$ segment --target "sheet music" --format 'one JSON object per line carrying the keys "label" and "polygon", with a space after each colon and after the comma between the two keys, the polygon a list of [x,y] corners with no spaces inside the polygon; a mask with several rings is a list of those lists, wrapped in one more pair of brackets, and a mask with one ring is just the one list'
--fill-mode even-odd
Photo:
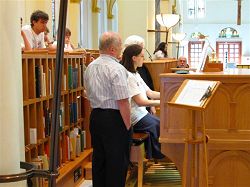
{"label": "sheet music", "polygon": [[202,53],[200,55],[199,62],[196,68],[198,72],[199,71],[203,70],[205,64],[206,58],[208,54],[208,48],[209,44],[205,39],[204,47],[203,45]]}
{"label": "sheet music", "polygon": [[201,105],[203,102],[202,97],[203,99],[204,93],[205,95],[209,87],[214,88],[216,84],[216,81],[211,81],[193,80],[189,80],[176,100],[175,103],[180,104],[195,106],[201,106]]}

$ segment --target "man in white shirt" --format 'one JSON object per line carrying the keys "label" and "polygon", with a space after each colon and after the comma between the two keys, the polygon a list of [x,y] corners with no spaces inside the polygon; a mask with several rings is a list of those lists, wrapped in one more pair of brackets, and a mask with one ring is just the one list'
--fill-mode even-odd
{"label": "man in white shirt", "polygon": [[93,148],[92,171],[93,183],[93,187],[124,187],[125,185],[127,171],[129,160],[129,156],[130,126],[130,111],[128,81],[127,83],[128,74],[126,69],[120,64],[118,59],[120,58],[122,47],[121,39],[118,33],[110,32],[106,32],[99,38],[99,46],[100,56],[88,65],[84,77],[84,84],[88,98],[93,109],[90,118],[90,126],[91,140]]}
{"label": "man in white shirt", "polygon": [[23,50],[27,50],[38,49],[46,48],[44,38],[44,31],[46,31],[46,26],[49,19],[49,18],[48,14],[40,10],[37,10],[31,14],[30,20],[31,24],[30,25],[26,25],[22,27],[21,34],[22,35],[24,44],[23,45]]}

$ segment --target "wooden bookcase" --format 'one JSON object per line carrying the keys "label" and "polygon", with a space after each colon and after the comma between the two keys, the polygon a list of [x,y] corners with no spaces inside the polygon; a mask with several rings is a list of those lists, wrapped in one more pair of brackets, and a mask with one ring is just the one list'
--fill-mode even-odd
{"label": "wooden bookcase", "polygon": [[[86,56],[79,52],[73,53],[65,53],[64,56],[61,91],[60,125],[59,146],[60,147],[58,159],[59,176],[56,183],[60,186],[75,186],[84,178],[83,171],[84,167],[91,159],[92,152],[89,129],[89,122],[90,106],[88,100],[84,97],[83,78],[83,72],[86,62]],[[50,53],[47,51],[33,51],[31,52],[24,52],[22,56],[22,71],[23,93],[24,136],[25,138],[25,156],[27,162],[32,162],[43,159],[46,154],[49,157],[50,136],[49,131],[51,124],[51,116],[53,101],[53,95],[56,57],[56,53]],[[84,144],[77,146],[78,150],[76,151],[69,151],[72,143],[79,144],[79,138],[81,133],[85,135],[85,138],[80,139],[80,143],[85,140]],[[75,171],[80,168],[79,180],[74,179]],[[78,127],[79,136],[77,135],[75,139],[70,137],[74,130],[77,134],[77,130]],[[43,167],[45,170],[48,165],[49,164],[42,162]]]}

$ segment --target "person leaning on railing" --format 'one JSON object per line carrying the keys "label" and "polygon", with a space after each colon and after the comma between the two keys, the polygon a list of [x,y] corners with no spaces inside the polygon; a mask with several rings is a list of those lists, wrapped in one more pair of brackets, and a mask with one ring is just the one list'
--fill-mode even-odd
{"label": "person leaning on railing", "polygon": [[40,10],[39,10],[32,12],[30,19],[30,25],[26,25],[22,27],[21,31],[21,35],[23,39],[23,43],[21,45],[23,50],[41,49],[46,48],[45,42],[44,39],[44,32],[46,31],[47,25],[49,18],[48,14]]}

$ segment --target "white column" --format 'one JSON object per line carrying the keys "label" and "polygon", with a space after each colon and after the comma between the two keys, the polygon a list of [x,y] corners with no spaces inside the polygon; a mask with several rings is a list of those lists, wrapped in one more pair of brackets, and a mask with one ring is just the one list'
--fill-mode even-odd
{"label": "white column", "polygon": [[[20,3],[24,2],[17,0],[1,0],[0,3],[0,70],[0,175],[16,173],[20,173],[20,160],[24,161],[24,135],[23,118],[22,95],[22,73],[20,41],[21,41],[20,26]],[[25,186],[24,181],[20,182],[0,184],[0,187],[20,187]]]}

